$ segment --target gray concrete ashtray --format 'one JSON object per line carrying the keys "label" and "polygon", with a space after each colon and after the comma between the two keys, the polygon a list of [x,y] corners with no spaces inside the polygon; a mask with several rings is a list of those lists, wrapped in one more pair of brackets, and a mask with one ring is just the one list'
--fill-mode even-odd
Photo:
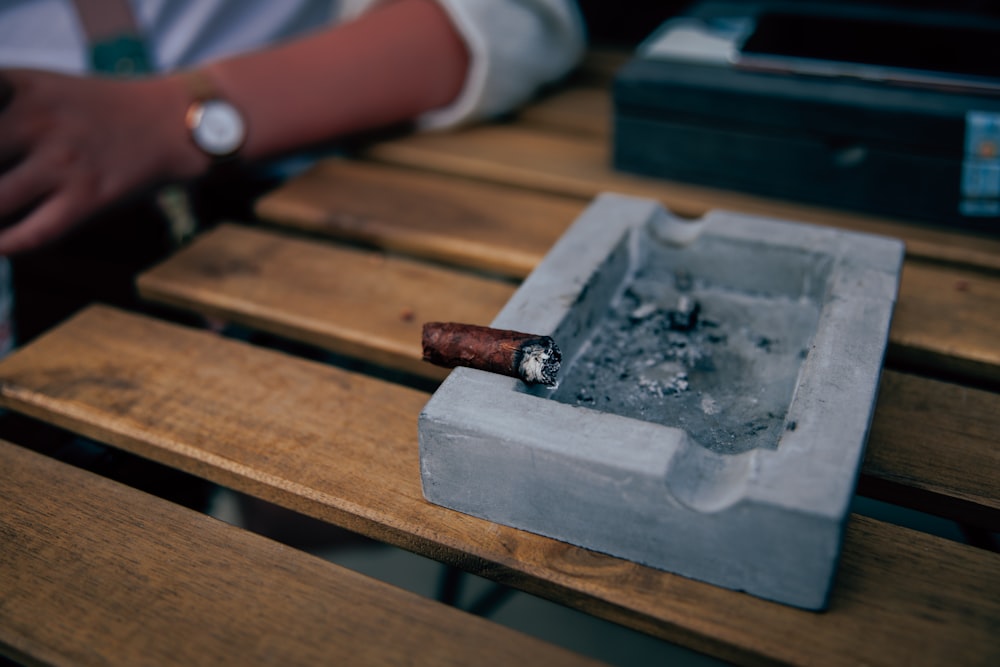
{"label": "gray concrete ashtray", "polygon": [[873,412],[904,250],[898,240],[718,211],[692,222],[675,218],[654,201],[604,193],[578,218],[502,310],[491,326],[552,336],[562,349],[564,359],[557,387],[529,386],[516,379],[465,368],[455,369],[428,402],[419,419],[421,476],[426,499],[458,511],[771,600],[810,609],[825,608],[836,569],[843,532]]}

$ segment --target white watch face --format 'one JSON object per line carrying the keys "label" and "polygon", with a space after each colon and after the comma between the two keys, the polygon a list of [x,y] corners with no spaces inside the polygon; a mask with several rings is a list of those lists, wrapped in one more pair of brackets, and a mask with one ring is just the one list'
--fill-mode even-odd
{"label": "white watch face", "polygon": [[245,124],[241,115],[232,105],[222,100],[213,100],[202,102],[194,111],[191,121],[191,130],[195,142],[203,151],[216,156],[224,156],[235,152],[243,143],[246,133]]}

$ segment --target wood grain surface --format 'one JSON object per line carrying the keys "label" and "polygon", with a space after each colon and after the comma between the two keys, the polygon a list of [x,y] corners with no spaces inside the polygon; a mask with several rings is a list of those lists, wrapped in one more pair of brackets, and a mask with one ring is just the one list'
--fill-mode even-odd
{"label": "wood grain surface", "polygon": [[910,260],[904,264],[899,299],[894,311],[890,339],[890,357],[894,363],[919,371],[940,372],[962,379],[967,378],[983,382],[995,389],[1000,388],[1000,275]]}
{"label": "wood grain surface", "polygon": [[481,183],[349,160],[326,160],[288,182],[279,191],[260,200],[256,211],[263,219],[306,232],[366,243],[381,248],[512,277],[525,277],[584,208],[580,201],[520,190],[493,184]]}
{"label": "wood grain surface", "polygon": [[[199,238],[183,250],[139,278],[138,287],[144,298],[209,314],[410,372],[440,378],[440,372],[420,362],[419,323],[434,320],[489,324],[514,292],[514,284],[438,268],[419,262],[277,235],[236,225],[225,225]],[[896,366],[1000,385],[1000,276],[910,260],[904,270],[890,335],[889,359]]]}
{"label": "wood grain surface", "polygon": [[606,138],[610,138],[612,131],[612,102],[606,88],[596,86],[566,86],[558,89],[522,109],[516,116],[517,125],[528,127],[536,127],[552,132]]}
{"label": "wood grain surface", "polygon": [[1000,654],[1000,555],[864,518],[852,516],[846,532],[842,561],[829,612],[818,614],[785,607],[449,511],[423,501],[420,489],[415,421],[427,394],[199,331],[100,307],[89,309],[0,363],[0,396],[5,407],[15,409],[256,496],[664,638],[728,659],[755,664],[992,665]]}
{"label": "wood grain surface", "polygon": [[422,362],[421,328],[424,321],[456,321],[488,325],[515,289],[509,283],[457,272],[389,255],[282,236],[270,232],[234,225],[225,225],[203,235],[161,265],[140,276],[137,284],[142,297],[228,320],[398,370],[439,379],[448,371]]}
{"label": "wood grain surface", "polygon": [[0,654],[26,663],[56,665],[376,665],[595,664],[590,660],[477,617],[402,590],[168,502],[0,440],[0,601]]}
{"label": "wood grain surface", "polygon": [[[993,236],[810,206],[729,191],[629,174],[612,169],[609,142],[602,138],[570,133],[554,133],[547,127],[532,127],[510,124],[481,126],[448,133],[417,135],[376,144],[364,153],[368,159],[389,164],[512,185],[531,191],[540,191],[589,200],[601,191],[611,191],[657,199],[681,216],[697,217],[712,209],[725,209],[896,237],[905,240],[909,255],[939,262],[959,264],[1000,273],[1000,239]],[[280,197],[283,191],[279,189],[269,196]]]}
{"label": "wood grain surface", "polygon": [[1000,532],[1000,449],[997,435],[1000,431],[1000,394],[887,370],[882,376],[878,401],[869,437],[863,469],[863,488],[883,500],[980,526],[994,532]]}
{"label": "wood grain surface", "polygon": [[[205,235],[138,280],[140,293],[148,299],[219,317],[425,377],[439,380],[449,372],[421,361],[420,329],[424,321],[455,321],[487,325],[515,290],[513,285],[378,254],[276,235],[268,231],[226,224]],[[998,453],[989,440],[989,428],[1000,433],[1000,399],[996,395],[890,371],[883,386],[869,450],[881,454],[866,474],[881,481],[904,482],[931,495],[916,499],[922,509],[940,499],[947,500],[941,511],[959,520],[990,525],[1000,521],[996,480]],[[919,332],[949,307],[904,282],[906,317],[894,324],[893,342],[913,330]],[[985,318],[967,323],[967,338],[988,354],[997,352],[987,333],[999,323]],[[939,411],[964,417],[972,399],[978,401],[972,413],[986,421],[983,426],[967,419],[938,421]],[[924,335],[942,351],[953,345],[957,354],[967,348],[943,334],[939,340]],[[946,446],[952,453],[949,466],[928,465]],[[968,499],[977,506],[956,505],[948,499]],[[932,266],[925,271],[948,274],[950,269]]]}

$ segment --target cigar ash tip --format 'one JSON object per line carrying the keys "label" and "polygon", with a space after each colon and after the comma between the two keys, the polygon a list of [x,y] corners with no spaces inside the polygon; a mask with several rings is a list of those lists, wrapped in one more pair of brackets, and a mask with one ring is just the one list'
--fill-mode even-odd
{"label": "cigar ash tip", "polygon": [[559,349],[551,338],[545,337],[537,340],[525,343],[520,349],[517,360],[517,369],[521,378],[528,384],[543,384],[551,386],[556,384],[557,376],[561,362],[561,353]]}

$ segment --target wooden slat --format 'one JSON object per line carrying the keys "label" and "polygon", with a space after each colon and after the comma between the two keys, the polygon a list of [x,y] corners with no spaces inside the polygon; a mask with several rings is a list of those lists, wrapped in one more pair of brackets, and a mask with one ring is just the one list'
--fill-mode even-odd
{"label": "wooden slat", "polygon": [[909,256],[1000,272],[1000,240],[996,237],[803,205],[734,192],[627,174],[611,168],[610,142],[604,139],[554,133],[545,128],[531,128],[514,124],[484,126],[448,133],[417,135],[373,145],[364,155],[375,161],[517,186],[525,189],[591,199],[599,192],[612,191],[653,198],[682,215],[697,217],[712,209],[726,209],[898,237],[906,241]]}
{"label": "wooden slat", "polygon": [[0,396],[5,406],[302,512],[636,628],[727,659],[756,664],[995,664],[1000,644],[1000,556],[861,517],[852,517],[846,534],[842,564],[828,613],[817,614],[779,605],[459,514],[425,502],[420,491],[416,420],[427,394],[216,336],[105,308],[89,309],[0,363]]}
{"label": "wooden slat", "polygon": [[[222,318],[399,370],[434,378],[443,378],[447,371],[422,362],[421,327],[424,321],[463,321],[487,325],[515,290],[511,284],[453,272],[401,258],[286,237],[246,227],[225,224],[203,236],[164,263],[139,277],[138,287],[144,298]],[[438,289],[447,284],[446,294]]]}
{"label": "wooden slat", "polygon": [[594,664],[589,660],[485,620],[404,591],[162,500],[5,442],[0,442],[0,601],[0,654],[30,664],[65,665],[221,665],[416,664],[429,665]]}
{"label": "wooden slat", "polygon": [[894,363],[921,370],[946,373],[961,378],[972,378],[984,381],[993,386],[1000,386],[1000,275],[989,274],[914,261],[905,262],[901,279],[900,296],[894,313],[890,337],[890,357]]}
{"label": "wooden slat", "polygon": [[877,406],[869,437],[863,469],[862,489],[881,499],[1000,532],[1000,452],[997,436],[1000,431],[1000,394],[886,370],[882,376]]}
{"label": "wooden slat", "polygon": [[449,179],[412,170],[402,170],[354,161],[330,160],[321,162],[257,204],[257,213],[262,219],[307,232],[368,243],[378,247],[514,277],[526,276],[544,253],[579,214],[583,205],[578,201],[527,192],[497,185]]}
{"label": "wooden slat", "polygon": [[[867,477],[919,490],[925,493],[926,504],[915,508],[993,529],[1000,529],[1000,488],[996,483],[1000,460],[994,435],[1000,427],[1000,395],[886,370],[882,376],[879,399],[868,442],[862,473]],[[906,505],[906,499],[889,496],[882,499]],[[972,506],[953,506],[956,501],[965,501]]]}
{"label": "wooden slat", "polygon": [[[452,272],[405,260],[278,236],[267,232],[227,224],[202,238],[138,279],[139,290],[146,298],[210,314],[418,374],[441,378],[440,373],[420,362],[419,327],[424,320],[447,319],[489,323],[514,291],[513,285]],[[890,334],[890,358],[897,364],[995,383],[1000,380],[1000,277],[933,264],[908,262],[904,272],[894,321]]]}
{"label": "wooden slat", "polygon": [[522,126],[539,128],[553,132],[578,134],[602,138],[610,136],[612,116],[610,96],[604,88],[582,86],[561,88],[523,108],[517,115],[517,123]]}

